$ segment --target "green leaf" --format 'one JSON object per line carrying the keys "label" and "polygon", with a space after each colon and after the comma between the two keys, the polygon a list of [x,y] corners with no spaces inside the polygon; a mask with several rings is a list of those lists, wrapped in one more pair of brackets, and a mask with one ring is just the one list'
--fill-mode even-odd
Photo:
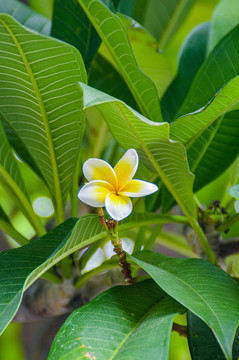
{"label": "green leaf", "polygon": [[[150,281],[144,281],[131,286],[117,286],[101,294],[88,304],[73,312],[64,324],[58,333],[53,343],[48,359],[51,360],[88,358],[95,359],[114,360],[126,359],[137,360],[141,359],[162,360],[168,359],[169,350],[170,335],[174,316],[183,311],[182,307],[158,288],[154,282]],[[149,293],[151,296],[144,296]]]}
{"label": "green leaf", "polygon": [[136,0],[120,0],[119,3],[117,11],[130,17],[134,17],[134,11],[135,5],[136,7],[139,2]]}
{"label": "green leaf", "polygon": [[54,0],[28,0],[29,3],[32,8],[39,13],[40,13],[44,16],[50,19],[52,17],[52,13],[53,5]]}
{"label": "green leaf", "polygon": [[213,331],[227,359],[231,359],[232,345],[236,330],[239,324],[238,312],[239,310],[239,288],[238,283],[222,270],[206,261],[199,259],[180,259],[172,258],[156,253],[149,251],[143,251],[131,257],[136,263],[151,275],[151,276],[163,290],[204,321]]}
{"label": "green leaf", "polygon": [[52,24],[51,35],[70,44],[74,46],[79,50],[87,68],[88,68],[90,64],[92,59],[95,55],[100,44],[101,40],[85,13],[77,1],[73,0],[55,0],[54,5],[53,17]]}
{"label": "green leaf", "polygon": [[151,79],[146,76],[139,68],[135,60],[125,28],[117,15],[115,15],[99,0],[78,0],[97,32],[108,49],[131,92],[143,114],[154,121],[161,121],[161,111],[157,91],[155,86]]}
{"label": "green leaf", "polygon": [[1,206],[0,207],[0,219],[5,222],[7,223],[11,223],[10,222],[8,217]]}
{"label": "green leaf", "polygon": [[2,124],[3,118],[1,114],[0,115],[0,171],[0,182],[6,184],[14,193],[16,190],[28,198],[28,196],[23,179],[19,170],[16,158],[14,156]]}
{"label": "green leaf", "polygon": [[[239,153],[239,144],[238,140],[239,134],[239,112],[237,109],[236,111],[232,111],[220,117],[207,128],[203,132],[201,135],[195,138],[194,142],[187,147],[187,153],[190,170],[194,173],[195,177],[193,189],[195,193],[220,176],[233,162],[237,157]],[[165,211],[169,211],[175,203],[171,195],[163,190],[163,207]],[[196,126],[193,118],[189,126],[190,127]],[[174,138],[172,130],[171,138]]]}
{"label": "green leaf", "polygon": [[153,37],[140,25],[133,20],[128,17],[119,14],[119,17],[126,29],[131,46],[138,65],[141,70],[148,76],[152,79],[155,84],[160,98],[168,86],[172,79],[173,75],[171,65],[169,60],[165,53],[159,51],[159,47],[157,43]]}
{"label": "green leaf", "polygon": [[185,151],[180,143],[170,141],[168,132],[169,128],[167,123],[155,123],[150,121],[139,114],[120,101],[85,85],[81,83],[84,93],[84,103],[86,109],[93,107],[97,110],[104,119],[113,135],[117,141],[124,149],[135,148],[138,152],[140,159],[145,165],[150,173],[153,172],[160,176],[162,180],[180,205],[185,214],[191,218],[196,216],[196,210],[192,191],[193,177],[188,168]]}
{"label": "green leaf", "polygon": [[195,77],[187,96],[183,104],[179,110],[176,116],[177,117],[190,113],[202,108],[210,102],[220,89],[226,86],[228,82],[239,74],[239,64],[238,60],[239,54],[239,26],[237,26],[219,42],[206,59]]}
{"label": "green leaf", "polygon": [[88,80],[88,84],[93,87],[114,97],[123,101],[136,110],[139,110],[137,105],[131,93],[124,80],[114,66],[101,55],[97,54],[97,55],[93,61],[89,70]]}
{"label": "green leaf", "polygon": [[183,21],[194,2],[194,0],[161,0],[157,1],[153,0],[149,0],[147,6],[145,10],[142,24],[156,39],[159,43],[159,48],[164,48],[167,43],[177,30]]}
{"label": "green leaf", "polygon": [[98,240],[106,236],[106,234],[97,216],[93,215],[89,215],[78,219],[70,219],[63,223],[47,234],[20,248],[9,250],[1,253],[0,258],[0,334],[4,330],[15,314],[20,305],[23,293],[29,286],[45,272],[55,264],[65,257],[73,252]]}
{"label": "green leaf", "polygon": [[233,162],[237,157],[239,153],[239,144],[238,140],[239,136],[239,111],[233,111],[228,113],[223,117],[218,119],[204,131],[202,135],[196,140],[191,148],[187,152],[190,169],[195,174],[194,189],[195,192],[199,190],[220,176]]}
{"label": "green leaf", "polygon": [[86,81],[85,69],[80,54],[73,47],[53,39],[32,33],[21,26],[13,19],[7,15],[0,15],[0,41],[2,41],[0,64],[1,69],[0,82],[2,93],[0,100],[0,109],[6,121],[22,140],[39,168],[52,195],[60,221],[64,218],[64,204],[72,182],[72,178],[79,153],[82,131],[82,99],[81,92],[76,81]]}
{"label": "green leaf", "polygon": [[25,185],[18,167],[17,161],[12,151],[2,124],[3,118],[0,112],[0,177],[0,184],[9,196],[15,201],[15,203],[31,223],[33,227],[40,236],[45,232],[44,228],[34,212],[31,205]]}
{"label": "green leaf", "polygon": [[208,48],[208,53],[213,49],[222,38],[236,26],[239,24],[238,14],[239,12],[239,2],[236,0],[224,0],[219,2],[219,3],[215,9],[212,18],[212,25],[209,39]]}
{"label": "green leaf", "polygon": [[195,175],[194,191],[197,191],[223,173],[236,158],[239,153],[239,146],[238,142],[239,128],[238,120],[239,116],[239,111],[230,111],[238,107],[239,93],[238,91],[239,75],[229,82],[219,91],[214,99],[205,107],[199,111],[183,116],[175,121],[171,125],[171,138],[183,143],[187,150],[188,157],[190,168]]}
{"label": "green leaf", "polygon": [[188,92],[191,85],[196,74],[203,62],[205,58],[207,44],[210,27],[210,22],[206,22],[199,25],[192,30],[186,38],[180,50],[178,62],[178,71],[176,77],[168,89],[163,97],[161,104],[163,116],[164,120],[170,122],[172,121],[175,115],[182,104]]}
{"label": "green leaf", "polygon": [[229,193],[230,195],[238,200],[239,200],[239,184],[233,186],[229,189]]}
{"label": "green leaf", "polygon": [[182,142],[187,149],[191,147],[195,141],[213,122],[226,113],[239,107],[239,93],[238,89],[239,81],[239,76],[236,76],[223,87],[216,95],[209,104],[208,104],[203,108],[197,111],[190,113],[179,118],[171,124],[171,135],[172,139]]}
{"label": "green leaf", "polygon": [[0,13],[6,13],[12,16],[13,17],[23,25],[40,33],[44,35],[48,35],[50,34],[51,22],[50,20],[36,12],[21,2],[16,0],[10,0],[6,1],[4,0],[0,0]]}
{"label": "green leaf", "polygon": [[5,120],[3,116],[2,117],[2,123],[7,137],[10,144],[16,152],[18,156],[19,157],[30,166],[32,170],[34,170],[39,177],[42,178],[42,175],[39,169],[31,155],[27,148],[26,148],[24,143],[20,137],[19,139],[19,137],[13,129],[9,127],[9,125]]}
{"label": "green leaf", "polygon": [[[72,253],[101,239],[105,238],[107,235],[102,226],[97,215],[88,215],[77,219],[70,219],[42,237],[34,240],[28,244],[20,248],[10,250],[0,253],[0,334],[4,330],[15,314],[20,304],[23,292],[45,272],[61,260]],[[141,225],[170,222],[170,219],[159,214],[145,214],[133,214],[119,224],[119,231],[124,231]]]}
{"label": "green leaf", "polygon": [[[188,341],[191,355],[193,360],[212,360],[210,359],[219,360],[224,360],[226,359],[211,329],[201,320],[189,311],[187,315],[188,335]],[[233,346],[232,360],[238,360],[239,356],[239,332],[237,331]]]}

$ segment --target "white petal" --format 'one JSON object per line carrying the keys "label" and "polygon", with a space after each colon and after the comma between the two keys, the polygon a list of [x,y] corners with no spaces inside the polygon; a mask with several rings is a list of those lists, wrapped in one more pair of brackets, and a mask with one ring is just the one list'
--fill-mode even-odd
{"label": "white petal", "polygon": [[118,189],[120,189],[133,178],[137,170],[138,166],[138,155],[135,149],[129,149],[118,162],[114,168],[118,181]]}
{"label": "white petal", "polygon": [[86,161],[85,162],[83,166],[83,171],[84,175],[88,181],[96,180],[105,181],[111,184],[116,188],[117,184],[117,180],[116,175],[114,169],[105,161],[100,159],[92,158],[91,158]]}
{"label": "white petal", "polygon": [[127,184],[120,190],[120,194],[131,197],[141,197],[149,195],[157,191],[158,190],[158,186],[152,183],[140,180],[132,180]]}
{"label": "white petal", "polygon": [[129,197],[118,195],[115,194],[115,193],[111,193],[106,196],[105,203],[105,207],[107,212],[114,220],[118,220],[119,221],[127,217],[132,211],[132,203]]}
{"label": "white petal", "polygon": [[78,198],[83,202],[93,207],[100,207],[104,206],[106,197],[110,192],[114,191],[114,189],[111,184],[108,183],[104,181],[99,181],[95,180],[97,181],[92,181],[83,186],[80,190],[78,194]]}

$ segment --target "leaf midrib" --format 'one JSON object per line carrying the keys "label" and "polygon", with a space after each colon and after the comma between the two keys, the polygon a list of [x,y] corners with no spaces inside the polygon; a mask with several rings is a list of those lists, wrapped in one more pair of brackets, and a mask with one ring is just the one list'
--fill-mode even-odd
{"label": "leaf midrib", "polygon": [[30,65],[26,56],[22,48],[15,35],[6,22],[1,18],[0,19],[1,22],[8,32],[17,48],[26,68],[27,71],[32,84],[42,117],[49,148],[49,151],[52,168],[53,176],[55,187],[57,209],[59,212],[59,220],[64,220],[64,209],[60,181],[55,152],[53,141],[47,115],[42,98],[41,94],[39,90],[38,85]]}
{"label": "leaf midrib", "polygon": [[[106,45],[109,52],[119,68],[119,69],[123,70],[122,75],[128,86],[139,107],[142,112],[146,117],[151,118],[151,116],[148,110],[148,108],[144,105],[144,101],[142,102],[141,98],[138,93],[137,87],[135,86],[135,82],[131,81],[131,77],[130,77],[125,69],[125,66],[123,66],[118,57],[113,49],[114,48],[109,45],[109,41],[106,38],[98,25],[88,9],[88,7],[84,4],[84,0],[77,0],[80,4],[84,9],[84,10],[91,22],[94,26],[100,36],[102,40]],[[116,19],[121,30],[125,36],[129,47],[129,51],[131,52],[131,56],[134,58],[133,52],[130,44],[126,34],[126,31],[118,17],[112,13],[113,14],[109,14]],[[135,67],[137,67],[137,64],[135,63]],[[145,78],[146,77],[148,76],[144,74]],[[101,4],[99,5],[103,6],[105,5]],[[109,10],[105,8],[105,11]],[[137,70],[141,71],[140,69]]]}
{"label": "leaf midrib", "polygon": [[112,355],[108,360],[113,360],[118,354],[118,353],[123,346],[130,337],[132,333],[136,330],[136,328],[140,326],[140,325],[151,313],[154,309],[154,308],[158,306],[158,304],[166,297],[163,297],[153,305],[135,325],[131,330],[125,337],[124,339],[116,349]]}
{"label": "leaf midrib", "polygon": [[[200,298],[210,310],[211,312],[214,316],[217,321],[218,324],[222,334],[223,334],[223,329],[221,324],[218,318],[213,309],[204,299],[198,292],[187,283],[180,278],[176,275],[171,273],[166,270],[164,270],[160,265],[160,267],[155,266],[149,263],[145,262],[148,265],[154,269],[158,269],[169,276],[173,276],[171,277],[176,278],[177,281],[182,283],[185,287],[189,288],[193,293]],[[180,303],[184,306],[188,308],[184,301],[180,301]],[[217,338],[219,343],[222,345],[222,343],[216,334],[215,335]],[[204,321],[206,322],[204,318],[203,320],[199,314],[195,314],[199,317]],[[157,282],[156,278],[153,276],[151,277]],[[211,328],[210,324],[207,323],[207,325]],[[192,309],[189,310],[195,313]],[[223,345],[222,348],[222,349],[224,353]],[[162,261],[161,265],[164,263]],[[168,293],[168,291],[164,290],[165,291]],[[168,295],[172,296],[171,294]]]}
{"label": "leaf midrib", "polygon": [[189,0],[181,0],[177,6],[175,11],[173,13],[161,37],[158,41],[158,45],[160,49],[165,47],[165,46],[172,35],[173,32],[175,27],[176,27],[177,21],[180,17],[182,12],[183,12],[184,8],[188,1]]}
{"label": "leaf midrib", "polygon": [[[191,170],[193,173],[198,166],[208,149],[216,135],[219,128],[222,122],[224,117],[222,116],[215,129],[216,130],[211,132],[210,137],[206,145],[202,151],[201,150],[200,154],[194,164],[192,165]],[[189,148],[190,150],[190,147]]]}

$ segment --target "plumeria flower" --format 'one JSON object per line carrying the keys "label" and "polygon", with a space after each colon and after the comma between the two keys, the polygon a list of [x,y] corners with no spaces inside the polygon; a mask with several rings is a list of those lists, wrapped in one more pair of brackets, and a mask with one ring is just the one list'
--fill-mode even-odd
{"label": "plumeria flower", "polygon": [[140,180],[133,179],[138,167],[138,153],[133,149],[129,149],[113,168],[104,160],[93,158],[88,159],[83,166],[83,172],[85,177],[89,182],[80,189],[78,196],[81,201],[93,207],[105,207],[107,212],[112,219],[119,221],[127,217],[132,211],[132,202],[130,197],[141,197],[149,195],[157,191],[158,187],[152,183]]}

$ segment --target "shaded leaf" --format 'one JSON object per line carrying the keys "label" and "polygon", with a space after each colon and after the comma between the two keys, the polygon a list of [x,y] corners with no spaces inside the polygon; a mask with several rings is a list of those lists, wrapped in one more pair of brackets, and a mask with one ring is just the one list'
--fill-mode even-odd
{"label": "shaded leaf", "polygon": [[208,262],[200,259],[182,259],[172,258],[156,253],[149,251],[143,251],[131,257],[136,263],[151,275],[151,276],[163,290],[204,321],[213,331],[227,359],[231,359],[232,345],[236,330],[239,324],[238,312],[239,310],[239,288],[238,283],[222,270]]}
{"label": "shaded leaf", "polygon": [[216,95],[209,104],[208,104],[203,108],[197,111],[190,113],[179,118],[171,124],[171,135],[172,139],[182,142],[188,150],[193,145],[195,141],[213,122],[226,113],[239,107],[239,93],[238,88],[239,80],[239,76],[236,76],[223,87]]}
{"label": "shaded leaf", "polygon": [[[155,283],[150,280],[141,282],[131,286],[117,286],[97,296],[93,301],[73,312],[64,324],[58,333],[54,341],[48,358],[49,360],[72,359],[77,359],[92,355],[92,359],[106,360],[119,359],[129,359],[136,360],[149,358],[153,360],[164,360],[168,358],[169,350],[170,334],[174,316],[183,311],[182,307],[158,288]],[[145,294],[150,294],[150,296],[145,296]]]}
{"label": "shaded leaf", "polygon": [[[190,311],[187,313],[188,335],[188,341],[191,355],[193,360],[224,360],[226,359],[212,331],[205,323],[192,313]],[[232,360],[238,360],[239,356],[239,332],[237,331],[233,346]]]}
{"label": "shaded leaf", "polygon": [[180,26],[195,0],[158,0],[160,1],[149,0],[143,16],[143,25],[152,33],[159,43],[160,48],[164,48],[170,39]]}
{"label": "shaded leaf", "polygon": [[121,76],[119,72],[115,69],[113,65],[102,56],[98,54],[93,61],[90,69],[89,70],[88,80],[88,84],[93,87],[114,97],[123,101],[136,110],[139,110],[137,105],[131,93],[124,80]]}
{"label": "shaded leaf", "polygon": [[8,217],[1,206],[0,207],[0,219],[7,223],[11,223],[10,222]]}
{"label": "shaded leaf", "polygon": [[99,0],[78,0],[80,4],[86,13],[94,27],[111,54],[118,67],[120,72],[136,101],[143,114],[144,114],[153,121],[161,121],[161,111],[157,91],[155,86],[151,79],[148,78],[139,68],[134,57],[125,28],[117,15],[115,15]]}
{"label": "shaded leaf", "polygon": [[[237,157],[239,153],[239,144],[238,140],[239,134],[239,111],[237,110],[224,114],[226,115],[220,117],[216,120],[207,128],[203,132],[200,136],[196,137],[194,141],[187,149],[187,153],[190,170],[195,174],[195,178],[193,188],[195,193],[196,192],[201,189],[221,175],[233,162]],[[163,188],[163,209],[167,212],[174,206],[175,202],[168,192]],[[195,127],[194,119],[192,117],[190,122],[189,127]],[[210,115],[208,115],[208,119],[210,122]],[[172,129],[172,138],[174,138]]]}
{"label": "shaded leaf", "polygon": [[40,33],[44,35],[50,35],[51,21],[42,15],[36,12],[21,2],[16,0],[0,0],[0,13],[6,13],[12,16],[13,17],[23,25]]}
{"label": "shaded leaf", "polygon": [[219,2],[215,9],[213,13],[212,20],[212,25],[210,33],[209,41],[208,46],[208,53],[213,49],[222,38],[236,26],[239,24],[238,14],[239,10],[239,2],[236,0],[224,0]]}
{"label": "shaded leaf", "polygon": [[17,193],[21,192],[24,196],[28,197],[24,182],[21,175],[17,162],[16,158],[14,156],[2,124],[3,119],[0,113],[0,182],[10,188],[15,193],[17,187]]}
{"label": "shaded leaf", "polygon": [[193,112],[205,106],[210,102],[220,89],[226,86],[228,82],[239,74],[239,64],[238,60],[239,54],[239,26],[237,26],[221,40],[208,56],[200,68],[193,82],[186,98],[183,104],[176,115],[176,117]]}
{"label": "shaded leaf", "polygon": [[54,5],[51,34],[52,36],[64,41],[69,44],[73,45],[79,50],[87,68],[88,68],[90,64],[92,59],[95,55],[100,44],[101,40],[88,18],[83,10],[77,1],[78,0],[55,0]]}
{"label": "shaded leaf", "polygon": [[207,129],[204,132],[195,142],[191,148],[187,152],[190,169],[195,174],[194,189],[195,192],[199,190],[221,175],[233,162],[237,157],[239,153],[239,144],[238,140],[239,136],[239,110],[227,113],[224,117],[217,120]]}
{"label": "shaded leaf", "polygon": [[62,216],[64,202],[71,185],[72,177],[79,152],[82,132],[82,101],[81,92],[76,82],[80,79],[86,82],[86,76],[83,63],[79,53],[72,47],[56,40],[32,33],[21,26],[8,15],[0,15],[0,39],[3,43],[0,52],[0,66],[2,70],[0,77],[0,109],[6,121],[24,143],[37,165],[53,197],[57,209]]}
{"label": "shaded leaf", "polygon": [[206,22],[199,25],[192,30],[186,38],[180,50],[178,62],[178,69],[176,77],[168,89],[163,97],[161,104],[163,116],[164,120],[170,122],[172,121],[175,115],[185,99],[191,85],[196,74],[199,69],[205,58],[206,51],[210,26],[210,22]]}
{"label": "shaded leaf", "polygon": [[132,19],[123,15],[119,15],[120,19],[124,25],[126,29],[132,49],[138,65],[141,70],[148,76],[152,79],[155,84],[160,98],[168,86],[172,79],[173,75],[171,65],[169,60],[165,53],[159,50],[158,44],[152,36],[152,35],[147,32],[145,28],[144,28]]}
{"label": "shaded leaf", "polygon": [[31,155],[27,148],[26,148],[24,143],[20,137],[19,139],[19,137],[13,129],[9,127],[9,124],[5,121],[3,115],[2,118],[2,123],[7,137],[10,144],[16,152],[18,156],[19,157],[30,166],[32,170],[34,170],[39,177],[42,177],[42,174],[41,174],[39,169]]}

